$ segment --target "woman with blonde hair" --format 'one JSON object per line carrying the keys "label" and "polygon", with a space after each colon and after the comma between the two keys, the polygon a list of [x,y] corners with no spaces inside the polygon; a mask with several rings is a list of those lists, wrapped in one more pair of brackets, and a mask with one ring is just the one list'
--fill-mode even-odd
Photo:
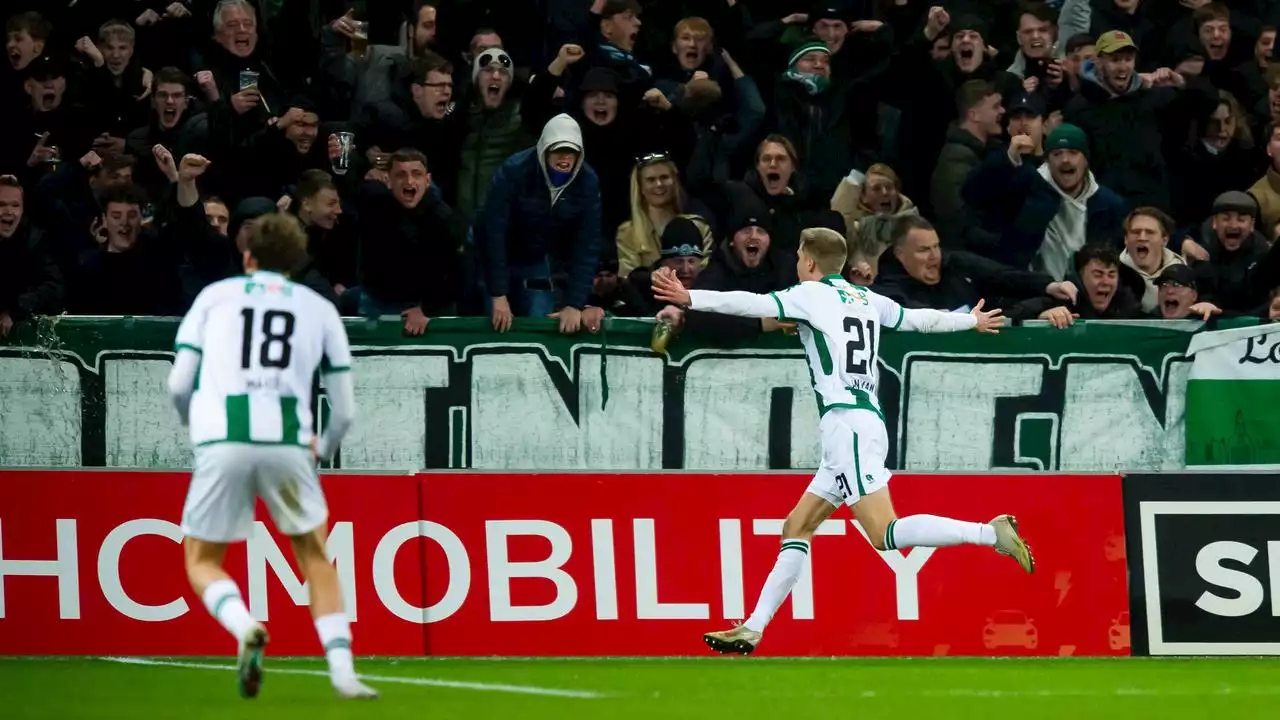
{"label": "woman with blonde hair", "polygon": [[709,210],[701,203],[688,197],[681,184],[676,164],[667,153],[653,153],[638,159],[630,177],[631,219],[618,226],[616,241],[620,275],[625,276],[638,267],[650,267],[660,259],[661,235],[667,224],[676,217],[683,217],[692,221],[702,234],[705,253],[708,257],[714,240],[710,224],[706,218],[711,217]]}

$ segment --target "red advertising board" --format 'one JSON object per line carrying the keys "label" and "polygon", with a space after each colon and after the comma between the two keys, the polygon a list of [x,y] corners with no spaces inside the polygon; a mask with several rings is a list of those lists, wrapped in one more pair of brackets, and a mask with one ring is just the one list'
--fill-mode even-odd
{"label": "red advertising board", "polygon": [[[706,652],[700,635],[748,615],[776,554],[781,521],[808,482],[795,474],[521,474],[441,473],[411,476],[325,476],[333,523],[331,551],[355,607],[355,650],[364,655],[686,655]],[[812,544],[811,566],[770,627],[760,655],[1128,655],[1127,601],[1120,477],[1104,475],[898,475],[891,486],[899,514],[930,513],[980,521],[1005,511],[1017,515],[1038,559],[1037,573],[1029,578],[1010,560],[978,547],[876,552],[842,510],[826,523]],[[232,651],[228,641],[185,585],[177,527],[186,477],[175,473],[16,471],[0,475],[0,654],[221,655]],[[315,654],[319,651],[285,540],[268,533],[269,522],[250,543],[233,550],[226,563],[258,617],[265,615],[277,654]]]}
{"label": "red advertising board", "polygon": [[[97,655],[224,655],[234,652],[234,644],[210,616],[188,585],[184,571],[179,522],[189,474],[162,472],[67,471],[4,471],[0,473],[0,654]],[[371,574],[379,541],[397,526],[416,527],[420,485],[413,476],[358,476],[338,474],[324,479],[333,523],[330,551],[356,602],[356,652],[390,655],[421,655],[423,648],[423,626],[395,618],[381,601]],[[306,598],[291,557],[287,539],[271,535],[260,522],[257,536],[230,549],[225,564],[258,618],[265,616],[273,637],[273,652],[288,655],[321,653],[305,602]],[[393,557],[396,588],[406,601],[422,604],[422,544],[408,543]]]}

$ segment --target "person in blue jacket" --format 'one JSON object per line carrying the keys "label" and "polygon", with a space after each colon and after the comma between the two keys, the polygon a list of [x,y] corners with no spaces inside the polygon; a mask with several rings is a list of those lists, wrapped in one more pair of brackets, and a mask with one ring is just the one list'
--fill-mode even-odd
{"label": "person in blue jacket", "polygon": [[570,115],[561,114],[549,119],[536,146],[510,156],[495,173],[484,207],[474,229],[476,243],[481,252],[494,329],[507,332],[514,316],[529,317],[551,316],[559,318],[561,332],[572,333],[579,329],[599,259],[601,243],[601,202],[597,174],[586,164],[580,127]]}

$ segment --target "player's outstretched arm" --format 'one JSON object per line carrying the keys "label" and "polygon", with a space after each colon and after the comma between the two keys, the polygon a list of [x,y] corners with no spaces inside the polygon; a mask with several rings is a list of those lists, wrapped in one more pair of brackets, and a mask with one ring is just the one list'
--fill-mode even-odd
{"label": "player's outstretched arm", "polygon": [[768,295],[760,295],[748,292],[732,291],[687,290],[669,268],[661,268],[651,273],[651,281],[655,299],[686,309],[752,318],[777,318],[779,305]]}
{"label": "player's outstretched arm", "polygon": [[984,310],[984,301],[980,300],[970,313],[962,313],[925,309],[902,309],[902,320],[898,329],[908,331],[931,333],[953,332],[971,330],[996,334],[1005,322],[1001,309]]}
{"label": "player's outstretched arm", "polygon": [[167,386],[171,400],[178,412],[182,426],[188,426],[190,403],[200,362],[201,356],[199,352],[188,347],[180,347],[177,352],[172,368],[167,380]]}

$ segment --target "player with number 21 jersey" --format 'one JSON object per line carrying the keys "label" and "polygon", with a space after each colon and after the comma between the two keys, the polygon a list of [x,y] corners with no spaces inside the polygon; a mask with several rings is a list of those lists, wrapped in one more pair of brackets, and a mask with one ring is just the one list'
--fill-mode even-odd
{"label": "player with number 21 jersey", "polygon": [[[999,310],[983,311],[981,301],[972,313],[955,313],[924,309],[904,309],[897,302],[847,282],[841,275],[847,257],[844,237],[831,229],[813,228],[802,231],[797,266],[800,283],[786,290],[767,294],[686,290],[672,274],[661,268],[651,276],[655,298],[672,304],[658,315],[675,322],[688,310],[776,320],[797,325],[817,397],[822,458],[816,473],[799,502],[784,521],[780,552],[751,616],[732,629],[705,633],[704,642],[720,653],[751,653],[761,641],[766,626],[795,585],[808,558],[811,538],[823,521],[842,505],[849,505],[873,546],[880,550],[972,544],[988,546],[1015,559],[1025,572],[1033,572],[1034,560],[1011,515],[1000,515],[987,523],[966,522],[932,515],[896,516],[888,491],[891,473],[885,464],[890,445],[877,393],[877,364],[881,330],[944,332],[972,330],[995,333],[1003,323]],[[898,233],[935,232],[922,218],[908,218],[894,227]]]}

